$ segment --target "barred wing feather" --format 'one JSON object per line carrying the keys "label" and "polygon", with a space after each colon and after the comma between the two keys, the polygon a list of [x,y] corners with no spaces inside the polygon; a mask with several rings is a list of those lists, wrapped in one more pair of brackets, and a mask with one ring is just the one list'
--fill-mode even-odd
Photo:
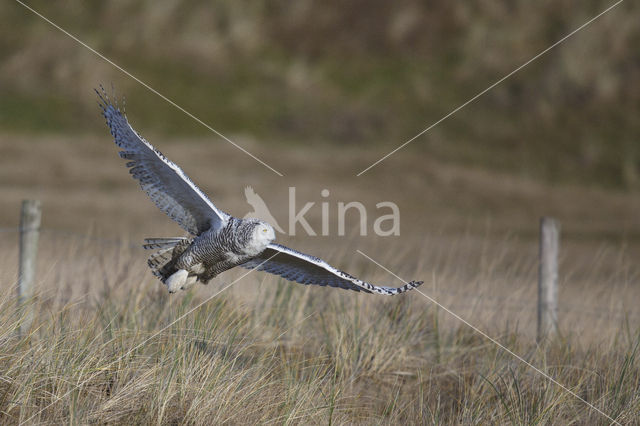
{"label": "barred wing feather", "polygon": [[255,269],[277,275],[291,281],[306,284],[335,287],[368,293],[377,293],[385,295],[395,295],[411,290],[421,285],[423,281],[412,281],[399,288],[376,286],[358,279],[333,267],[323,260],[313,256],[305,254],[279,244],[272,243],[262,253],[252,260],[241,265],[243,267],[249,269]]}
{"label": "barred wing feather", "polygon": [[119,152],[120,157],[129,160],[126,164],[134,178],[138,180],[142,188],[149,196],[156,206],[187,231],[194,235],[198,235],[212,227],[221,228],[227,221],[230,216],[216,207],[179,167],[168,159],[135,131],[128,122],[125,116],[117,106],[113,104],[102,88],[102,94],[96,90],[100,100],[99,104],[115,142],[123,150]]}

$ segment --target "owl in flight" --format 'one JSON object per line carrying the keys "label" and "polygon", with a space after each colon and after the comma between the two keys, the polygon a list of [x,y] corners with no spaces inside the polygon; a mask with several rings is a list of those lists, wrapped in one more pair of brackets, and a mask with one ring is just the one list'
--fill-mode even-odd
{"label": "owl in flight", "polygon": [[153,272],[167,287],[170,293],[189,288],[197,282],[206,284],[219,274],[236,266],[268,272],[299,283],[333,287],[385,295],[396,295],[413,289],[421,285],[423,281],[412,281],[399,288],[378,286],[365,282],[333,267],[321,259],[275,243],[275,233],[273,227],[264,221],[252,218],[242,219],[234,217],[216,207],[179,167],[168,159],[135,131],[117,105],[112,102],[102,87],[100,91],[96,90],[103,115],[117,146],[121,148],[120,157],[127,160],[126,166],[155,205],[189,233],[190,237],[162,238],[145,239],[144,248],[158,250],[149,257],[148,263]]}

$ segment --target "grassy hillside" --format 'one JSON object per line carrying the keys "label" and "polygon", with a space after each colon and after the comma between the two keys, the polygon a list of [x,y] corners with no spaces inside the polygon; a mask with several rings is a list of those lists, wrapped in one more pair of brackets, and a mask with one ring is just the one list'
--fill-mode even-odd
{"label": "grassy hillside", "polygon": [[[266,143],[355,145],[386,153],[508,73],[611,4],[605,1],[583,2],[564,0],[549,2],[480,2],[464,3],[407,1],[390,4],[384,1],[268,2],[197,1],[184,4],[171,1],[67,2],[62,6],[35,0],[29,4],[224,133],[249,135]],[[546,179],[632,187],[638,183],[640,75],[638,4],[626,2],[414,143],[409,150],[436,159],[493,168]],[[13,1],[0,4],[0,82],[0,130],[16,132],[101,132],[91,89],[101,82],[112,83],[124,94],[140,125],[164,134],[214,136]]]}

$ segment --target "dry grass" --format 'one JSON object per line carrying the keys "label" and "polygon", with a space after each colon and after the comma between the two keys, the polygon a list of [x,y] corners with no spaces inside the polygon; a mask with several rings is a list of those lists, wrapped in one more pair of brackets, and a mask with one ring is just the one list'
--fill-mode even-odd
{"label": "dry grass", "polygon": [[[186,294],[170,296],[146,270],[143,251],[126,243],[116,243],[44,231],[41,240],[39,294],[29,305],[39,313],[30,336],[15,336],[21,318],[10,290],[2,299],[0,349],[0,408],[5,423],[155,423],[159,424],[340,423],[608,424],[608,420],[444,313],[415,292],[397,298],[386,298],[293,284],[253,272],[182,319],[178,318],[240,276],[239,272],[226,273],[219,281]],[[630,304],[638,298],[638,271],[622,250],[604,249],[587,269],[578,258],[563,260],[564,280],[561,290],[562,336],[545,347],[536,346],[533,336],[535,313],[535,256],[516,241],[488,244],[470,236],[438,241],[438,248],[390,246],[392,256],[381,245],[370,247],[371,254],[407,277],[419,276],[428,279],[422,289],[621,423],[630,425],[638,421],[640,373],[638,354],[640,317]],[[330,255],[331,262],[376,281],[389,282],[389,275],[353,255],[353,242]],[[16,262],[15,246],[5,243],[1,250],[1,283],[7,290],[16,279],[11,272]],[[411,249],[418,249],[419,255],[407,256]]]}
{"label": "dry grass", "polygon": [[[181,232],[150,204],[125,172],[108,139],[32,138],[4,135],[0,188],[4,198],[0,225],[15,228],[20,198],[31,197],[43,199],[44,221],[38,268],[38,297],[30,303],[38,313],[32,333],[19,339],[15,332],[21,320],[13,292],[17,259],[16,232],[5,232],[0,243],[0,283],[6,290],[0,311],[0,409],[4,423],[196,423],[349,423],[610,424],[608,420],[467,328],[416,292],[390,299],[337,290],[305,287],[259,273],[250,274],[181,320],[181,316],[240,276],[241,271],[229,272],[209,286],[170,297],[145,267],[145,254],[139,247],[140,237],[173,235]],[[363,179],[352,176],[373,156],[349,149],[309,148],[293,151],[270,151],[243,139],[244,143],[287,175],[281,179],[227,145],[209,141],[166,142],[148,137],[186,170],[220,206],[239,216],[250,210],[241,196],[244,185],[251,184],[264,197],[277,219],[287,224],[287,187],[296,185],[300,202],[321,201],[320,190],[331,189],[330,202],[359,200],[374,211],[376,202],[389,199],[401,206],[401,237],[296,237],[284,242],[321,256],[345,270],[375,282],[392,284],[392,277],[354,251],[358,248],[403,277],[425,279],[423,290],[623,424],[638,423],[640,366],[637,356],[640,320],[635,302],[640,299],[638,258],[638,199],[631,193],[546,185],[505,175],[433,162],[403,152]],[[551,213],[563,223],[560,298],[561,337],[542,348],[535,343],[537,245],[535,238],[538,216]],[[310,224],[319,230],[319,207],[309,215]]]}

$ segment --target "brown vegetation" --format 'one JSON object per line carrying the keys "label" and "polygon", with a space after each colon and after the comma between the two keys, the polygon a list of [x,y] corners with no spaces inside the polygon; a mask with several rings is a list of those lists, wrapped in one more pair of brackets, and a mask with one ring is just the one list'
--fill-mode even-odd
{"label": "brown vegetation", "polygon": [[[200,126],[14,2],[0,2],[0,287],[0,424],[263,424],[426,424],[610,424],[609,415],[621,424],[640,423],[640,311],[640,273],[639,124],[640,88],[638,3],[626,2],[363,176],[357,173],[613,3],[566,0],[535,2],[307,1],[75,2],[28,2],[32,6],[283,173],[281,178]],[[132,125],[186,171],[220,208],[240,217],[250,210],[243,197],[243,188],[251,184],[286,230],[288,222],[288,187],[295,186],[299,204],[316,202],[306,218],[319,231],[323,201],[335,212],[337,202],[361,201],[369,214],[369,230],[379,201],[393,201],[401,210],[400,237],[358,236],[358,218],[349,216],[347,237],[336,237],[335,214],[330,217],[331,236],[310,237],[298,226],[297,236],[278,238],[285,244],[319,256],[342,269],[376,283],[400,285],[396,279],[355,251],[361,250],[403,278],[425,280],[419,292],[388,298],[289,283],[264,274],[230,271],[206,286],[172,297],[149,272],[139,243],[145,237],[182,235],[182,231],[151,204],[127,174],[95,105],[94,86],[112,83],[125,98]],[[547,214],[562,222],[559,304],[560,336],[542,346],[535,343],[538,220]],[[43,219],[35,298],[26,304],[37,313],[30,335],[16,334],[23,317],[15,302],[19,202],[26,197],[43,200]],[[427,294],[526,359],[606,414],[592,409],[430,302]]]}
{"label": "brown vegetation", "polygon": [[[468,328],[416,292],[390,299],[325,288],[308,288],[259,273],[250,274],[182,319],[172,322],[240,276],[240,271],[227,273],[208,287],[199,287],[190,293],[170,296],[146,268],[140,237],[182,234],[138,191],[108,138],[11,138],[11,158],[1,176],[7,209],[3,211],[0,280],[6,291],[2,304],[0,409],[6,422],[193,423],[202,424],[264,422],[289,423],[555,423],[608,424],[608,420]],[[309,237],[300,231],[288,244],[323,257],[343,269],[375,282],[400,284],[354,250],[360,249],[403,277],[425,279],[422,290],[523,357],[623,424],[637,422],[640,369],[637,358],[639,318],[635,305],[638,295],[636,199],[628,194],[568,186],[550,186],[498,174],[428,162],[416,168],[416,159],[401,153],[396,161],[404,164],[400,184],[387,178],[390,166],[383,166],[364,180],[354,177],[354,166],[369,161],[348,150],[301,151],[264,157],[288,174],[283,178],[248,163],[254,161],[226,144],[162,142],[159,137],[151,139],[191,174],[220,206],[239,216],[250,210],[242,197],[243,184],[253,184],[280,221],[286,224],[287,185],[296,185],[300,202],[319,201],[321,188],[331,189],[330,202],[358,200],[372,208],[383,199],[399,203],[402,217],[400,237]],[[15,228],[20,197],[27,193],[43,199],[44,213],[35,308],[39,312],[32,334],[19,340],[14,333],[20,321],[13,295],[17,260]],[[560,337],[545,348],[535,345],[537,246],[535,236],[538,214],[553,212],[563,223],[560,293]],[[308,216],[311,224],[319,230],[319,211]]]}
{"label": "brown vegetation", "polygon": [[[190,293],[171,296],[146,270],[143,251],[126,245],[45,231],[42,238],[37,299],[30,304],[39,312],[32,334],[20,339],[14,335],[20,320],[11,291],[2,300],[0,409],[5,423],[196,423],[424,423],[549,423],[610,424],[602,416],[449,316],[415,292],[391,299],[322,288],[304,287],[258,273],[249,274],[221,294],[217,293],[241,275],[236,271]],[[462,237],[422,247],[368,247],[369,251],[402,276],[421,276],[428,281],[422,289],[621,423],[630,425],[638,421],[640,368],[638,364],[638,316],[631,305],[639,297],[637,285],[638,271],[621,251],[604,249],[587,267],[577,259],[564,259],[561,292],[561,337],[544,348],[534,344],[536,255],[507,240],[497,245]],[[352,246],[343,243],[327,257],[344,268],[378,282],[389,282],[392,277],[356,255]],[[10,289],[16,260],[12,243],[1,248],[3,288]],[[190,309],[213,295],[212,299],[190,314]]]}
{"label": "brown vegetation", "polygon": [[[535,2],[515,1],[445,2],[329,1],[263,2],[197,1],[184,4],[164,0],[145,3],[128,0],[116,2],[69,2],[64,9],[47,2],[29,1],[37,10],[224,133],[250,135],[271,146],[282,140],[287,146],[336,144],[377,149],[382,156],[611,5],[611,1],[578,2],[571,0]],[[638,110],[640,91],[638,4],[625,2],[423,137],[409,148],[414,152],[448,162],[487,167],[548,180],[633,188],[639,184]],[[3,2],[0,8],[5,24],[0,27],[0,129],[34,132],[95,132],[99,128],[92,89],[100,83],[113,84],[136,112],[138,126],[164,133],[202,135],[207,131],[15,2]]]}

